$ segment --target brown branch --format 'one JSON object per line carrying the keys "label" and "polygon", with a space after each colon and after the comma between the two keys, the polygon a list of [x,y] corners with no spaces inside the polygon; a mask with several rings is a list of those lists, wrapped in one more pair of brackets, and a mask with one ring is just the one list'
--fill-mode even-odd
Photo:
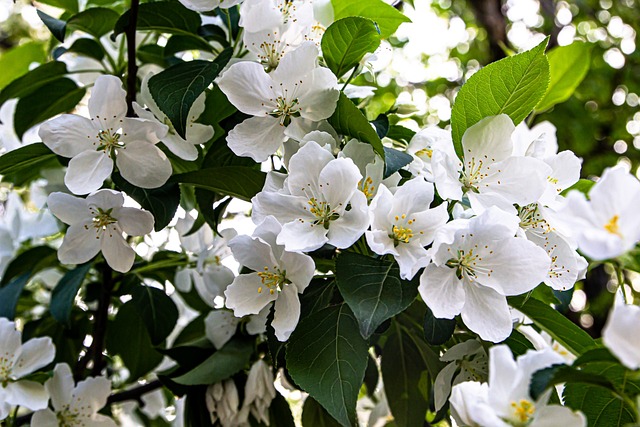
{"label": "brown branch", "polygon": [[502,47],[508,46],[508,42],[506,30],[506,21],[502,9],[502,4],[501,0],[467,0],[471,7],[478,22],[487,32],[489,39],[491,62],[504,58],[506,55]]}
{"label": "brown branch", "polygon": [[131,6],[129,12],[129,22],[125,32],[127,41],[127,56],[128,60],[127,67],[127,85],[126,100],[128,108],[127,116],[132,117],[136,117],[133,107],[133,103],[136,98],[137,78],[136,47],[136,34],[138,14],[139,4],[139,0],[131,0]]}
{"label": "brown branch", "polygon": [[551,25],[550,38],[548,46],[548,50],[558,45],[557,38],[561,28],[557,23],[555,18],[556,12],[556,5],[555,0],[540,0],[541,10],[543,16],[550,21]]}

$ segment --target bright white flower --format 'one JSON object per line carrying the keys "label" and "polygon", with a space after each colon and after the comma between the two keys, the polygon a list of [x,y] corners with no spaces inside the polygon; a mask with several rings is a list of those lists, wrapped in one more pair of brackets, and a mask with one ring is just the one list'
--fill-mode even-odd
{"label": "bright white flower", "polygon": [[112,76],[101,76],[96,80],[88,106],[91,119],[71,114],[64,114],[43,124],[39,133],[42,140],[53,152],[61,156],[71,158],[65,177],[65,184],[74,194],[87,194],[100,188],[113,171],[114,161],[122,176],[132,184],[144,188],[155,188],[164,184],[172,174],[172,167],[166,156],[155,144],[167,134],[167,126],[149,120],[126,117],[127,107],[125,100],[126,95],[119,78]]}
{"label": "bright white flower", "polygon": [[507,345],[493,346],[489,351],[489,383],[465,382],[453,387],[450,401],[453,414],[459,425],[485,427],[508,427],[515,426],[544,427],[548,426],[579,427],[586,426],[586,419],[583,414],[559,405],[547,405],[550,394],[546,392],[535,402],[529,393],[531,377],[536,371],[553,365],[563,363],[562,357],[548,349],[540,351],[529,350],[515,361]]}
{"label": "bright white flower", "polygon": [[616,301],[609,314],[608,320],[602,332],[603,342],[608,349],[621,361],[624,366],[635,370],[640,368],[640,338],[637,334],[633,333],[640,319],[640,307],[630,304],[626,304],[622,301]]}
{"label": "bright white flower", "polygon": [[276,391],[274,385],[274,376],[271,367],[260,358],[252,366],[249,371],[245,387],[245,398],[243,404],[243,408],[247,408],[256,420],[270,426],[269,417],[269,408],[276,395]]}
{"label": "bright white flower", "polygon": [[58,192],[51,194],[48,199],[48,206],[52,213],[63,222],[70,225],[65,235],[63,242],[58,251],[58,259],[65,264],[80,264],[88,261],[101,251],[110,267],[119,272],[128,272],[132,266],[135,258],[135,253],[123,236],[123,232],[130,236],[140,236],[150,233],[153,229],[154,219],[151,213],[145,210],[129,207],[123,207],[124,199],[123,194],[112,190],[105,190],[95,192],[84,199]]}
{"label": "bright white flower", "polygon": [[427,266],[421,277],[419,291],[424,300],[437,318],[452,318],[460,313],[466,326],[485,340],[499,342],[507,338],[513,329],[506,296],[522,294],[532,289],[545,279],[549,266],[549,257],[545,251],[526,239],[515,237],[519,221],[518,217],[492,207],[480,215],[469,220],[455,220],[445,226],[437,233],[432,249],[432,263]]}
{"label": "bright white flower", "polygon": [[22,378],[51,363],[55,356],[55,348],[50,337],[34,338],[22,343],[22,334],[15,328],[15,323],[5,318],[0,317],[0,421],[9,415],[12,406],[22,406],[34,411],[46,408],[49,396],[44,386],[36,382],[22,379]]}
{"label": "bright white flower", "polygon": [[253,116],[235,127],[228,135],[227,141],[232,151],[240,156],[250,157],[258,162],[264,161],[280,147],[284,139],[286,127],[304,119],[318,121],[330,117],[334,112],[339,95],[336,78],[329,69],[317,66],[318,49],[312,42],[306,42],[282,58],[276,70],[267,75],[261,64],[250,62],[240,62],[231,66],[220,79],[219,86],[233,105],[242,112]]}
{"label": "bright white flower", "polygon": [[239,263],[255,272],[237,276],[225,292],[226,306],[234,311],[235,316],[240,317],[251,314],[258,314],[266,306],[275,300],[273,326],[277,340],[285,341],[297,325],[300,315],[300,303],[298,295],[304,291],[312,279],[315,269],[315,265],[312,258],[300,253],[287,251],[284,247],[276,242],[276,237],[281,233],[281,225],[272,217],[267,217],[255,230],[252,237],[244,235],[238,236],[228,244]]}
{"label": "bright white flower", "polygon": [[235,335],[237,327],[241,320],[230,311],[223,309],[211,311],[204,320],[205,330],[205,335],[214,345],[215,349],[220,349]]}
{"label": "bright white flower", "polygon": [[442,151],[452,159],[456,156],[450,131],[433,126],[421,130],[414,135],[406,149],[407,153],[413,156],[414,159],[408,166],[409,171],[415,176],[422,176],[430,182],[434,182],[433,172],[431,163],[434,150]]}
{"label": "bright white flower", "polygon": [[216,8],[228,9],[242,2],[242,0],[178,0],[187,8],[195,11],[202,12],[210,11]]}
{"label": "bright white flower", "polygon": [[278,244],[284,245],[287,251],[309,251],[317,249],[327,243],[340,248],[348,248],[364,233],[368,226],[367,200],[365,195],[356,187],[363,178],[352,160],[344,158],[335,159],[332,154],[311,140],[299,150],[290,160],[289,174],[285,182],[285,188],[279,192],[261,191],[252,200],[253,208],[252,217],[255,223],[272,214],[283,224],[282,231],[278,236]]}
{"label": "bright white flower", "polygon": [[556,341],[545,331],[538,332],[533,327],[526,325],[520,325],[517,329],[531,342],[536,350],[543,350],[546,348],[550,348],[561,356],[566,364],[570,365],[577,357],[563,346],[563,345]]}
{"label": "bright white flower", "polygon": [[247,408],[239,408],[239,400],[238,391],[233,379],[228,379],[222,382],[214,384],[208,387],[205,396],[207,408],[210,414],[211,423],[214,424],[219,420],[221,427],[249,427],[248,419],[249,413]]}
{"label": "bright white flower", "polygon": [[150,112],[146,110],[134,103],[134,108],[138,116],[149,121],[159,121],[168,127],[168,133],[161,139],[165,146],[175,155],[185,160],[195,160],[198,156],[197,145],[205,143],[212,138],[214,134],[214,130],[212,126],[196,123],[196,121],[205,110],[205,94],[203,93],[195,100],[189,111],[186,126],[186,140],[181,137],[175,130],[170,120],[157,105],[149,91],[148,82],[153,73],[148,73],[142,82],[139,97],[139,101],[148,108]]}
{"label": "bright white flower", "polygon": [[429,245],[433,240],[436,231],[448,222],[447,204],[444,203],[433,209],[428,208],[434,199],[433,184],[426,182],[421,178],[417,178],[404,183],[393,195],[384,185],[380,185],[379,189],[370,206],[370,216],[371,230],[365,233],[367,242],[372,250],[379,255],[392,254],[400,266],[400,275],[403,279],[411,280],[418,270],[426,266],[430,260],[425,246]]}
{"label": "bright white flower", "polygon": [[52,427],[62,426],[69,427],[116,427],[116,423],[110,418],[98,413],[107,403],[107,399],[111,391],[111,382],[103,377],[92,377],[80,382],[74,386],[73,376],[68,364],[59,364],[55,367],[53,377],[46,382],[45,386],[51,397],[53,409],[45,409],[35,413],[32,420],[33,426]]}
{"label": "bright white flower", "polygon": [[531,157],[521,156],[512,156],[513,148],[511,137],[514,130],[514,126],[509,116],[503,114],[486,118],[467,129],[462,138],[463,162],[444,151],[434,150],[432,157],[432,167],[436,186],[441,197],[454,200],[462,200],[462,195],[466,195],[473,210],[479,214],[492,205],[507,211],[516,213],[513,204],[525,205],[536,202],[545,191],[547,183],[546,177],[551,174],[551,169],[542,161]]}
{"label": "bright white flower", "polygon": [[587,256],[595,260],[603,260],[619,256],[633,248],[640,239],[640,182],[622,167],[605,169],[601,179],[590,189],[588,201],[584,194],[578,191],[571,191],[567,196],[566,205],[558,210],[557,220],[561,221],[576,239],[579,249]]}

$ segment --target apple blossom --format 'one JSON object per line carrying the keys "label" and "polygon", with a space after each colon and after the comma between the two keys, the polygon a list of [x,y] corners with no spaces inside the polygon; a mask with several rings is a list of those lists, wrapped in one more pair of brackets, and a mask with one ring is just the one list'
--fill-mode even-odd
{"label": "apple blossom", "polygon": [[52,213],[63,222],[70,225],[65,235],[63,242],[58,251],[58,257],[61,262],[67,264],[79,264],[89,261],[101,251],[110,267],[119,272],[128,272],[134,263],[135,253],[123,236],[123,232],[131,236],[141,236],[149,233],[153,230],[154,218],[148,211],[130,207],[123,207],[124,199],[123,194],[112,190],[103,189],[91,194],[85,199],[58,192],[52,193],[48,199],[48,206]]}
{"label": "apple blossom", "polygon": [[432,250],[432,261],[421,275],[419,293],[437,318],[452,318],[460,313],[466,326],[485,340],[499,342],[508,337],[513,329],[506,296],[522,294],[532,289],[545,279],[550,263],[547,253],[541,248],[524,238],[515,237],[519,221],[517,217],[492,206],[482,214],[468,220],[455,220],[442,227],[436,235]]}
{"label": "apple blossom", "polygon": [[248,407],[239,408],[240,401],[237,388],[233,379],[227,379],[223,381],[212,385],[207,388],[205,396],[206,406],[210,416],[211,423],[214,424],[219,420],[221,427],[249,427],[248,419],[249,413]]}
{"label": "apple blossom", "polygon": [[607,322],[602,332],[603,344],[621,361],[624,366],[634,370],[640,368],[640,340],[637,334],[633,333],[637,327],[637,323],[640,319],[640,307],[630,304],[626,304],[622,301],[616,300],[609,314]]}
{"label": "apple blossom", "polygon": [[455,152],[451,136],[451,132],[437,127],[427,127],[416,133],[411,139],[405,151],[415,159],[407,166],[409,170],[415,176],[422,176],[430,182],[434,181],[432,166],[432,158],[434,150],[438,150],[443,152],[451,158],[455,158]]}
{"label": "apple blossom", "polygon": [[192,10],[201,12],[205,12],[213,10],[217,8],[226,9],[230,8],[242,2],[242,0],[178,0],[186,7]]}
{"label": "apple blossom", "polygon": [[249,371],[245,388],[245,397],[243,403],[243,408],[248,408],[249,413],[258,421],[263,423],[269,426],[269,408],[276,395],[276,391],[274,385],[274,376],[271,367],[262,359],[258,359],[251,367]]}
{"label": "apple blossom", "polygon": [[382,183],[371,203],[370,212],[371,231],[367,231],[365,235],[370,248],[379,255],[392,254],[400,266],[400,277],[410,281],[420,268],[425,267],[430,261],[425,247],[432,242],[437,229],[445,225],[449,218],[446,203],[430,209],[434,196],[433,184],[427,182],[421,178],[416,178],[405,183],[393,194]]}
{"label": "apple blossom", "polygon": [[75,194],[87,194],[98,189],[113,171],[114,161],[124,179],[137,186],[144,188],[156,188],[164,184],[172,174],[172,167],[167,157],[155,144],[167,134],[167,126],[149,120],[126,117],[127,108],[124,91],[120,79],[113,76],[102,76],[97,79],[88,105],[91,119],[71,114],[64,114],[43,124],[40,129],[39,134],[43,142],[55,153],[63,157],[71,158],[65,177],[65,184]]}
{"label": "apple blossom", "polygon": [[33,426],[50,427],[64,426],[69,427],[116,427],[116,423],[110,418],[97,412],[106,405],[111,389],[111,382],[103,377],[91,377],[79,382],[75,387],[71,370],[67,364],[59,364],[55,367],[53,377],[46,381],[45,386],[51,397],[53,409],[44,409],[35,413],[32,420]]}
{"label": "apple blossom", "polygon": [[317,249],[327,243],[340,248],[346,248],[353,244],[368,228],[367,197],[357,188],[362,176],[352,160],[344,158],[335,159],[332,154],[311,140],[290,159],[289,174],[281,191],[261,191],[252,200],[253,207],[252,218],[256,223],[271,215],[283,224],[277,242],[285,247],[287,251],[309,251]]}
{"label": "apple blossom", "polygon": [[15,323],[0,316],[0,420],[5,419],[9,414],[12,406],[22,406],[34,411],[46,408],[49,396],[44,386],[36,382],[23,378],[52,362],[55,356],[55,348],[50,337],[34,338],[22,343],[22,333],[16,329]]}

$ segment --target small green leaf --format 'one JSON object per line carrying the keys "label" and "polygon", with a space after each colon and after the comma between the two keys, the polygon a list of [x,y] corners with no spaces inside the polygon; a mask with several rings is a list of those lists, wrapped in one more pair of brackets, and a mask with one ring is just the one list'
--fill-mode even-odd
{"label": "small green leaf", "polygon": [[158,345],[163,342],[175,327],[179,316],[178,310],[172,299],[163,290],[143,285],[137,286],[132,294],[132,302],[137,307],[138,313],[142,319],[151,339],[152,345]]}
{"label": "small green leaf", "polygon": [[40,18],[45,25],[56,39],[61,42],[65,42],[64,41],[66,30],[66,21],[55,18],[38,9],[37,13]]}
{"label": "small green leaf", "polygon": [[43,43],[32,41],[11,49],[7,51],[0,56],[0,70],[3,70],[0,74],[0,89],[2,89],[14,80],[22,75],[27,73],[31,64],[35,62],[40,63],[45,62],[47,58]]}
{"label": "small green leaf", "polygon": [[126,193],[141,205],[141,207],[151,212],[155,219],[154,228],[157,231],[164,229],[171,221],[175,215],[180,202],[180,189],[178,184],[170,182],[165,184],[158,188],[152,189],[145,189],[137,187],[129,183],[118,173],[113,173],[112,178],[113,182],[118,188]]}
{"label": "small green leaf", "polygon": [[108,8],[97,7],[84,10],[68,19],[67,24],[68,29],[82,31],[91,35],[98,39],[112,30],[119,17],[118,13]]}
{"label": "small green leaf", "polygon": [[240,337],[236,337],[232,339],[202,363],[190,371],[185,374],[173,379],[176,383],[184,385],[209,385],[227,379],[247,366],[253,351],[254,341],[247,338]]}
{"label": "small green leaf", "polygon": [[550,334],[552,338],[559,342],[566,348],[574,354],[579,355],[589,349],[597,346],[594,340],[587,333],[550,306],[534,298],[527,298],[523,296],[508,298],[509,304],[527,316],[541,329]]}
{"label": "small green leaf", "polygon": [[332,417],[327,412],[318,402],[311,397],[308,397],[304,403],[302,411],[302,425],[305,427],[340,427],[341,425]]}
{"label": "small green leaf", "polygon": [[515,356],[523,355],[527,351],[534,348],[533,344],[520,332],[517,329],[513,329],[510,336],[506,339],[503,343],[508,345],[510,349]]}
{"label": "small green leaf", "polygon": [[380,44],[380,36],[374,23],[369,19],[358,17],[347,17],[336,21],[327,28],[322,38],[321,45],[324,58],[328,67],[339,78],[359,64],[365,54],[374,52]]}
{"label": "small green leaf", "polygon": [[404,152],[387,147],[384,147],[385,157],[385,167],[384,178],[388,177],[413,161],[413,157],[410,155]]}
{"label": "small green leaf", "polygon": [[328,120],[338,133],[355,138],[363,142],[371,144],[374,150],[384,159],[385,154],[383,145],[378,135],[367,119],[354,103],[341,92],[336,108],[332,116]]}
{"label": "small green leaf", "polygon": [[[141,31],[157,31],[170,34],[197,34],[199,28],[201,24],[201,19],[199,14],[188,9],[178,2],[163,1],[159,2],[144,3],[139,6],[137,23],[136,28]],[[129,25],[130,11],[127,11],[118,19],[114,26],[114,31],[112,38],[124,32]]]}
{"label": "small green leaf", "polygon": [[544,96],[535,108],[535,112],[542,112],[549,109],[555,105],[566,101],[574,92],[588,73],[590,67],[593,44],[576,41],[567,46],[558,46],[552,49],[546,54],[549,62],[550,78],[549,86]]}
{"label": "small green leaf", "polygon": [[20,139],[26,131],[33,126],[61,113],[65,113],[71,110],[81,101],[86,91],[85,87],[78,87],[75,82],[67,78],[63,78],[47,83],[28,95],[20,99],[16,107],[14,118],[14,127],[16,133]]}
{"label": "small green leaf", "polygon": [[7,285],[11,279],[26,272],[30,272],[34,274],[46,268],[51,267],[57,264],[57,254],[56,250],[48,246],[36,246],[23,252],[12,260],[8,265],[0,281],[0,287]]}
{"label": "small green leaf", "polygon": [[41,165],[55,158],[56,156],[51,150],[42,143],[33,143],[8,152],[0,156],[0,175],[5,175],[14,174],[24,170],[37,168]]}
{"label": "small green leaf", "polygon": [[604,388],[614,392],[616,391],[615,386],[606,377],[592,373],[587,373],[570,366],[563,364],[556,364],[537,371],[532,375],[529,387],[529,393],[534,400],[537,400],[546,390],[555,385],[566,383],[577,383],[588,384]]}
{"label": "small green leaf", "polygon": [[0,317],[5,317],[12,320],[15,315],[17,303],[24,288],[31,276],[31,272],[29,271],[13,278],[7,285],[0,288]]}
{"label": "small green leaf", "polygon": [[48,83],[58,79],[67,73],[66,64],[58,61],[54,61],[43,64],[13,81],[0,91],[0,106],[10,99],[23,97],[31,93],[40,87]]}
{"label": "small green leaf", "polygon": [[104,51],[102,47],[99,43],[92,39],[88,38],[78,38],[67,50],[67,52],[72,52],[92,58],[98,61],[102,61],[104,57]]}
{"label": "small green leaf", "polygon": [[187,121],[192,104],[198,97],[213,81],[231,58],[233,51],[228,47],[220,53],[214,61],[196,60],[177,64],[155,75],[149,79],[149,89],[158,106],[168,117],[179,135],[185,138]]}
{"label": "small green leaf", "polygon": [[208,52],[212,52],[213,50],[212,46],[200,37],[196,37],[189,35],[176,34],[170,37],[164,48],[164,55],[168,57],[174,55],[179,52],[198,50]]}
{"label": "small green leaf", "polygon": [[377,259],[351,252],[344,252],[336,259],[336,281],[340,292],[358,320],[360,332],[364,338],[369,338],[384,321],[405,310],[417,297],[418,277],[411,281],[400,280],[400,271],[397,263],[380,258]]}
{"label": "small green leaf", "polygon": [[416,133],[416,132],[403,126],[395,125],[390,125],[386,137],[392,139],[396,141],[401,142],[408,144]]}
{"label": "small green leaf", "polygon": [[351,16],[358,16],[371,19],[378,25],[380,32],[382,38],[387,38],[394,33],[402,22],[411,22],[410,19],[392,6],[381,0],[360,0],[356,1],[330,0],[334,10],[334,17],[336,20]]}
{"label": "small green leaf", "polygon": [[427,306],[424,322],[424,336],[427,342],[431,345],[441,345],[447,342],[451,337],[455,329],[456,323],[455,319],[436,318]]}
{"label": "small green leaf", "polygon": [[49,310],[53,318],[63,324],[68,325],[70,321],[70,317],[75,298],[86,276],[90,269],[92,264],[90,262],[81,265],[72,270],[68,271],[60,280],[52,292],[50,306]]}
{"label": "small green leaf", "polygon": [[291,336],[286,351],[287,368],[293,380],[316,400],[344,427],[354,426],[356,422],[356,403],[359,391],[363,381],[368,359],[368,345],[358,332],[358,326],[355,318],[347,305],[343,304],[321,310],[303,319]]}
{"label": "small green leaf", "polygon": [[526,117],[544,95],[549,82],[549,65],[544,52],[548,42],[548,38],[534,48],[517,55],[509,57],[488,65],[474,74],[462,87],[455,100],[451,116],[452,135],[457,154],[462,158],[462,137],[467,129],[486,117],[501,114],[508,114],[516,125]]}
{"label": "small green leaf", "polygon": [[565,196],[571,191],[576,190],[581,192],[586,195],[587,195],[595,183],[595,181],[588,179],[581,179],[570,187],[564,190],[560,195]]}
{"label": "small green leaf", "polygon": [[235,197],[246,201],[250,201],[252,197],[262,190],[266,177],[266,173],[247,167],[232,166],[204,169],[196,172],[191,172],[174,176],[171,181],[189,184],[218,193]]}

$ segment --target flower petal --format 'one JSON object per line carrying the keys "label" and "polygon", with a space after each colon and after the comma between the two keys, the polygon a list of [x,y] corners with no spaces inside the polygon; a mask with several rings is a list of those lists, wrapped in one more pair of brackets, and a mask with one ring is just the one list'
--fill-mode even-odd
{"label": "flower petal", "polygon": [[368,227],[368,209],[366,196],[361,191],[356,191],[353,195],[350,200],[351,209],[342,213],[342,215],[337,220],[331,221],[328,233],[328,243],[342,249],[350,246],[360,238]]}
{"label": "flower petal", "polygon": [[222,76],[218,84],[220,88],[234,106],[243,113],[255,116],[262,116],[271,111],[276,106],[274,102],[277,97],[273,90],[274,82],[261,65],[255,62],[243,61],[232,65]]}
{"label": "flower petal", "polygon": [[47,204],[50,212],[63,222],[67,224],[71,224],[85,221],[92,218],[85,199],[75,197],[65,193],[59,192],[55,192],[50,194],[47,200]]}
{"label": "flower petal", "polygon": [[60,411],[72,401],[72,392],[75,385],[72,373],[69,366],[66,363],[56,364],[54,371],[53,377],[46,381],[45,388],[50,395],[53,407],[56,411]]}
{"label": "flower petal", "polygon": [[284,251],[280,259],[282,268],[286,273],[287,279],[291,281],[298,293],[303,293],[313,277],[315,270],[315,264],[312,258],[307,255],[299,253]]}
{"label": "flower petal", "polygon": [[419,292],[423,300],[431,310],[436,318],[446,318],[451,319],[458,315],[465,303],[465,290],[462,283],[456,276],[455,270],[448,267],[438,267],[434,264],[430,264],[425,269],[420,278]]}
{"label": "flower petal", "polygon": [[125,117],[127,112],[126,93],[122,87],[122,81],[117,77],[109,75],[103,75],[96,79],[88,104],[89,113],[91,117],[97,119],[101,124],[105,124],[117,130],[119,127],[119,120]]}
{"label": "flower petal", "polygon": [[275,333],[277,339],[282,342],[287,340],[297,325],[300,317],[300,303],[296,288],[295,286],[285,285],[280,293],[279,293],[274,306],[274,317],[272,323]]}
{"label": "flower petal", "polygon": [[91,377],[79,382],[74,390],[72,400],[69,409],[70,411],[85,414],[91,417],[106,405],[111,389],[111,382],[103,377]]}
{"label": "flower petal", "polygon": [[123,273],[128,272],[131,268],[135,259],[135,252],[122,236],[119,226],[105,231],[101,239],[101,250],[109,266],[115,270]]}
{"label": "flower petal", "polygon": [[306,252],[318,249],[328,242],[327,231],[322,225],[316,225],[309,221],[296,220],[283,225],[282,230],[277,239],[278,244],[285,246],[285,250],[293,252]]}
{"label": "flower petal", "polygon": [[228,245],[237,261],[242,265],[257,272],[261,272],[266,268],[270,269],[278,266],[278,261],[274,258],[271,247],[265,242],[258,238],[241,235],[232,239]]}
{"label": "flower petal", "polygon": [[70,114],[65,114],[48,121],[41,125],[39,131],[39,135],[45,145],[50,148],[53,152],[63,157],[72,158],[85,151],[97,149],[98,145],[98,129],[94,128],[90,120],[81,116]]}
{"label": "flower petal", "polygon": [[240,320],[232,312],[225,310],[214,310],[208,314],[204,320],[206,337],[213,343],[216,349],[222,348],[231,338],[235,333]]}
{"label": "flower petal", "polygon": [[113,162],[109,156],[103,151],[84,151],[71,159],[64,179],[65,184],[70,191],[80,195],[87,194],[100,188],[105,180],[110,176],[113,169]]}
{"label": "flower petal", "polygon": [[113,211],[111,216],[117,220],[119,225],[126,234],[130,236],[143,236],[153,231],[154,223],[154,217],[150,212],[140,209],[128,207],[116,207]]}
{"label": "flower petal", "polygon": [[23,406],[33,411],[41,410],[46,408],[48,403],[49,397],[44,385],[38,383],[33,381],[22,380],[20,381],[8,383],[5,388],[5,394],[6,402],[15,406]]}
{"label": "flower petal", "polygon": [[226,301],[225,305],[229,308],[233,310],[236,317],[240,317],[251,314],[258,314],[266,305],[275,300],[278,296],[277,292],[272,293],[265,287],[257,273],[251,273],[237,276],[231,285],[225,290]]}
{"label": "flower petal", "polygon": [[465,303],[461,310],[461,314],[463,321],[467,327],[478,334],[484,340],[497,343],[505,340],[510,334],[512,330],[512,323],[509,309],[507,305],[506,298],[490,288],[480,286],[470,283],[465,283]]}
{"label": "flower petal", "polygon": [[278,119],[270,116],[257,116],[248,119],[237,125],[230,131],[227,137],[227,143],[230,149],[237,155],[243,157],[249,157],[257,162],[261,162],[267,159],[270,155],[275,153],[282,144],[284,137],[284,128]]}
{"label": "flower petal", "polygon": [[171,163],[163,152],[153,144],[144,142],[128,143],[125,148],[119,150],[116,159],[116,164],[123,178],[132,184],[144,188],[156,188],[161,186],[166,183],[172,173]]}
{"label": "flower petal", "polygon": [[100,252],[100,241],[99,236],[91,220],[87,222],[72,224],[67,230],[62,244],[58,250],[58,257],[61,263],[66,264],[80,264],[88,261]]}
{"label": "flower petal", "polygon": [[55,348],[50,337],[43,337],[41,338],[34,338],[27,341],[23,344],[20,354],[13,367],[12,373],[16,378],[20,378],[29,374],[47,365],[53,361],[55,356]]}
{"label": "flower petal", "polygon": [[59,423],[55,413],[49,409],[46,409],[35,412],[32,418],[31,422],[33,426],[46,427],[59,427]]}

